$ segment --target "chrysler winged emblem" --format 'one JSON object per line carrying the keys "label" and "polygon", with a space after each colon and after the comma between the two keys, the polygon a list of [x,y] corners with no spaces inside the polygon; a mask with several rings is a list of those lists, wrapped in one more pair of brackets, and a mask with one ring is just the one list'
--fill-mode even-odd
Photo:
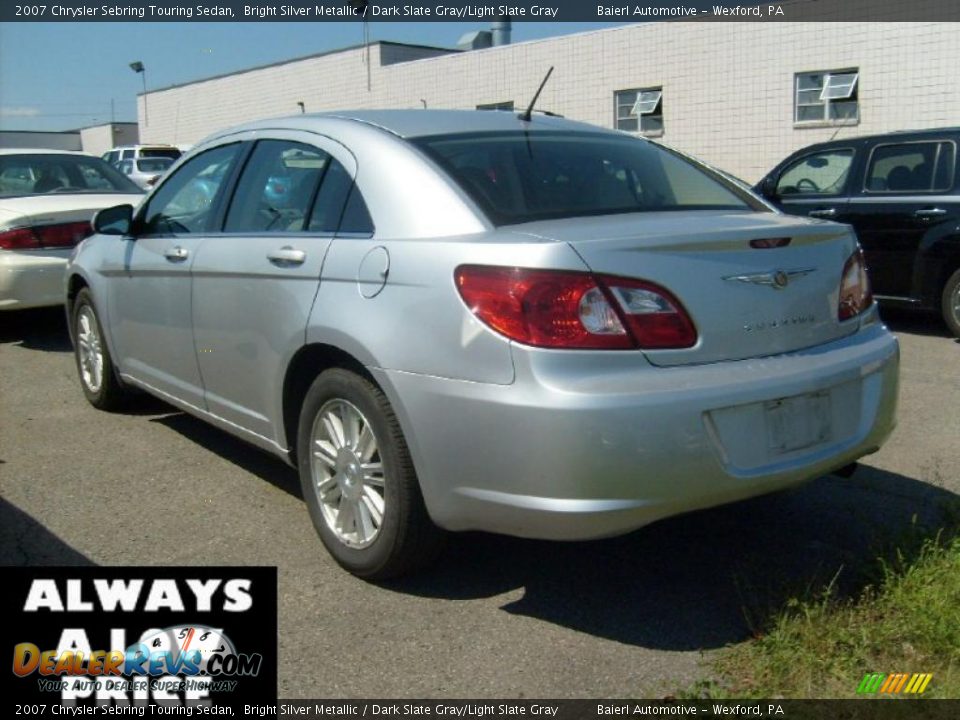
{"label": "chrysler winged emblem", "polygon": [[791,280],[802,277],[815,271],[817,268],[800,268],[802,269],[782,270],[774,270],[766,272],[726,276],[723,280],[769,286],[775,289],[781,289],[785,288],[790,284]]}

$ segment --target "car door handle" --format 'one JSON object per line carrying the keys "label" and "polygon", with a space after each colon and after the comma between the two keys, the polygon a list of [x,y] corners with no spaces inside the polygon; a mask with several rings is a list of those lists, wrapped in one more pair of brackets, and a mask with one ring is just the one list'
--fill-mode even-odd
{"label": "car door handle", "polygon": [[172,262],[181,262],[187,259],[189,255],[189,251],[181,246],[177,246],[168,249],[163,253],[166,259]]}
{"label": "car door handle", "polygon": [[297,265],[304,263],[307,254],[304,251],[295,249],[289,246],[285,246],[277,250],[275,250],[267,254],[268,260],[273,264],[282,266]]}
{"label": "car door handle", "polygon": [[914,212],[914,216],[920,218],[933,218],[942,216],[947,214],[947,210],[935,207],[931,208],[920,209]]}
{"label": "car door handle", "polygon": [[835,208],[819,208],[808,212],[808,216],[819,218],[831,218],[836,216],[837,212]]}

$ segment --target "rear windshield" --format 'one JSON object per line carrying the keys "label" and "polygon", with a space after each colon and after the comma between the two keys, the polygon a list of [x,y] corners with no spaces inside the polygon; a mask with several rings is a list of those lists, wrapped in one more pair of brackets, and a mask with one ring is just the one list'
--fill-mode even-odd
{"label": "rear windshield", "polygon": [[168,148],[158,147],[145,147],[140,149],[139,156],[142,158],[168,158],[172,160],[178,159],[182,154],[180,150],[172,147]]}
{"label": "rear windshield", "polygon": [[512,132],[463,134],[417,138],[412,141],[447,171],[466,193],[474,199],[495,225],[513,224],[541,219],[638,212],[706,209],[715,210],[768,210],[759,200],[724,177],[666,148],[632,137],[597,133]]}
{"label": "rear windshield", "polygon": [[43,154],[0,154],[0,197],[7,197],[56,193],[60,194],[83,193],[140,193],[144,192],[117,170],[98,158],[76,155],[47,153]]}
{"label": "rear windshield", "polygon": [[163,157],[157,157],[155,158],[151,158],[141,159],[137,161],[137,167],[139,171],[148,173],[153,172],[163,172],[169,168],[175,160]]}

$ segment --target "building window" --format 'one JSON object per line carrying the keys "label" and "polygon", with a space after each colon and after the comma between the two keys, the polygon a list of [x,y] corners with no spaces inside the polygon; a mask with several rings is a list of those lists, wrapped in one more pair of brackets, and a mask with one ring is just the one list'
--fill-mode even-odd
{"label": "building window", "polygon": [[662,88],[646,88],[625,90],[615,92],[615,127],[620,130],[640,133],[649,136],[661,136],[664,130],[663,115]]}
{"label": "building window", "polygon": [[859,72],[855,69],[801,73],[795,74],[795,123],[857,124],[859,120],[858,85]]}
{"label": "building window", "polygon": [[505,101],[494,103],[478,104],[476,107],[477,110],[499,110],[514,111],[514,101]]}

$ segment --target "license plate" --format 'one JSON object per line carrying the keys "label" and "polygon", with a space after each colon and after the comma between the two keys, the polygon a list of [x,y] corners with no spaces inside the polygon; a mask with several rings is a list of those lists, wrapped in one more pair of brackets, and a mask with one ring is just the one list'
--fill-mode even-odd
{"label": "license plate", "polygon": [[831,419],[830,396],[828,392],[816,393],[779,399],[766,402],[764,406],[769,448],[773,453],[781,454],[813,446],[828,441],[831,435]]}

